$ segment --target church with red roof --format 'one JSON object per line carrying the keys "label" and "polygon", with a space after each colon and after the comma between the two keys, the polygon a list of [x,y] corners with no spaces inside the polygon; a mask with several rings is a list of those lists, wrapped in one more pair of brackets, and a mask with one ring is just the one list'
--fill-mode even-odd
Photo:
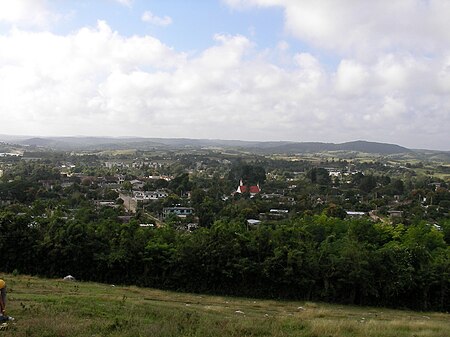
{"label": "church with red roof", "polygon": [[259,184],[251,186],[245,185],[243,183],[242,179],[240,180],[240,184],[235,192],[240,194],[248,192],[252,196],[253,196],[261,192],[261,190],[259,186]]}

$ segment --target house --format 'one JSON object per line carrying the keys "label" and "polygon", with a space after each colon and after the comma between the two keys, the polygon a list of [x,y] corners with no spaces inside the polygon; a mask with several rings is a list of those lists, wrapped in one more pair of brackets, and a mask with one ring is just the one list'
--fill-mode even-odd
{"label": "house", "polygon": [[198,229],[199,227],[198,223],[188,223],[186,226],[187,231],[191,232],[192,231]]}
{"label": "house", "polygon": [[241,193],[245,193],[249,192],[252,197],[257,194],[261,192],[261,190],[259,186],[259,184],[251,186],[245,185],[244,184],[241,178],[240,183],[236,191],[236,193],[243,194]]}
{"label": "house", "polygon": [[187,207],[180,207],[176,206],[178,207],[167,207],[163,209],[163,217],[165,218],[171,214],[175,214],[177,216],[181,218],[185,218],[188,216],[193,214],[194,210],[193,208]]}
{"label": "house", "polygon": [[116,201],[110,200],[97,200],[93,203],[98,207],[105,207],[118,208],[121,206],[115,202]]}
{"label": "house", "polygon": [[282,194],[274,193],[264,193],[266,194],[262,194],[261,197],[263,199],[279,199],[283,197],[283,195]]}
{"label": "house", "polygon": [[279,220],[286,219],[289,215],[289,210],[285,209],[278,209],[272,208],[274,209],[270,209],[269,212],[261,213],[259,215],[259,219],[264,220]]}
{"label": "house", "polygon": [[285,209],[270,209],[270,213],[275,214],[285,214],[289,213],[289,210]]}
{"label": "house", "polygon": [[262,222],[260,220],[254,219],[247,219],[247,225],[254,226],[258,225]]}
{"label": "house", "polygon": [[435,188],[434,189],[435,191],[439,189],[440,187],[441,189],[442,184],[439,182],[434,182],[429,185]]}
{"label": "house", "polygon": [[136,179],[132,180],[130,182],[134,190],[135,189],[142,189],[144,186],[144,182],[140,180]]}
{"label": "house", "polygon": [[166,198],[168,195],[168,193],[163,191],[134,191],[133,194],[133,198],[137,201],[141,201],[156,200]]}
{"label": "house", "polygon": [[119,182],[117,177],[113,176],[104,176],[106,177],[102,177],[101,180],[100,185],[103,187],[108,187],[112,188],[119,187]]}
{"label": "house", "polygon": [[364,216],[368,213],[365,212],[357,211],[346,211],[346,215],[353,218],[359,218]]}
{"label": "house", "polygon": [[55,180],[39,180],[39,183],[47,190],[53,190],[53,189],[57,183],[57,181]]}
{"label": "house", "polygon": [[156,226],[152,223],[142,223],[138,225],[142,228],[150,228],[148,227],[152,228]]}
{"label": "house", "polygon": [[125,168],[130,167],[130,164],[124,163],[125,162],[111,161],[106,161],[108,162],[104,162],[104,164],[107,168],[111,169],[112,168],[118,167],[119,168]]}
{"label": "house", "polygon": [[388,210],[388,213],[391,218],[394,217],[402,217],[403,215],[403,211],[394,210],[390,210],[389,212]]}
{"label": "house", "polygon": [[149,174],[148,179],[153,180],[163,180],[170,181],[174,178],[172,176],[162,175],[150,175]]}
{"label": "house", "polygon": [[0,153],[0,157],[18,157],[22,155],[23,154],[17,153],[7,152],[9,153]]}

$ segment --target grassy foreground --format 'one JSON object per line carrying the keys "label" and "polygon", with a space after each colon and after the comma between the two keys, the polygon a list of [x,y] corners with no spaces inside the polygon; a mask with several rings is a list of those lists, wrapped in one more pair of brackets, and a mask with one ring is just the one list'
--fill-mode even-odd
{"label": "grassy foreground", "polygon": [[59,336],[238,336],[314,336],[319,337],[374,336],[397,337],[424,336],[443,337],[450,336],[450,314],[440,313],[426,313],[378,308],[343,306],[318,303],[260,300],[218,297],[170,292],[132,287],[123,287],[93,283],[67,282],[60,280],[50,280],[24,276],[1,275],[8,283],[8,314],[16,318],[15,324],[9,324],[7,331],[0,331],[0,336]]}

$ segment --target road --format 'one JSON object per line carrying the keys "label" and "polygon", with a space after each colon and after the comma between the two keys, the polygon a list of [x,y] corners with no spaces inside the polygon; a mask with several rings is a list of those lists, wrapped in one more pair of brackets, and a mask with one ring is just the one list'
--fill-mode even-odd
{"label": "road", "polygon": [[[137,207],[137,201],[131,197],[125,194],[120,193],[119,196],[123,201],[124,199],[124,205],[125,209],[129,211],[129,212],[136,213]],[[164,222],[145,211],[145,215],[153,220],[158,227],[163,226]]]}
{"label": "road", "polygon": [[124,199],[124,206],[129,212],[136,213],[137,207],[137,201],[131,197],[127,195],[120,193],[119,196],[123,201]]}

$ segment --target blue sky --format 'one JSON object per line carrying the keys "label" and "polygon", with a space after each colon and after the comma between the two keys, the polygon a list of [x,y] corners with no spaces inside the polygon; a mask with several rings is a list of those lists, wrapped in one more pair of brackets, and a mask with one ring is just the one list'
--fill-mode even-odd
{"label": "blue sky", "polygon": [[[219,0],[205,1],[194,0],[144,1],[134,0],[127,6],[113,0],[87,1],[79,1],[73,2],[60,0],[51,3],[52,7],[63,15],[69,15],[68,19],[61,22],[52,30],[60,34],[67,34],[77,30],[81,27],[87,26],[96,27],[98,19],[106,21],[112,29],[125,36],[140,35],[151,35],[156,37],[177,50],[189,53],[197,53],[211,46],[215,34],[228,34],[235,35],[239,34],[250,37],[258,49],[275,48],[281,40],[288,42],[293,51],[307,51],[311,48],[301,41],[295,39],[289,34],[285,32],[283,25],[283,11],[281,7],[264,8],[260,7],[246,10],[231,8]],[[147,11],[151,11],[154,15],[162,18],[167,16],[173,21],[165,27],[142,21],[142,14]]]}
{"label": "blue sky", "polygon": [[450,149],[450,2],[443,0],[381,0],[374,2],[359,1],[310,0],[78,0],[0,0],[0,134],[170,137],[341,142],[360,139],[394,143],[415,148]]}

